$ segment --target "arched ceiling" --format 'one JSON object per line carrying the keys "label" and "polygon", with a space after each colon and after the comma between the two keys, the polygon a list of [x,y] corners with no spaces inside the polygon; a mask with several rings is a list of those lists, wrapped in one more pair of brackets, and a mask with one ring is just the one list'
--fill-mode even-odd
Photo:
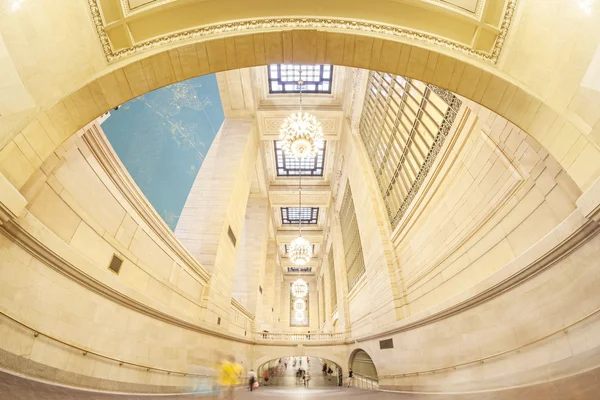
{"label": "arched ceiling", "polygon": [[113,61],[132,54],[182,40],[223,33],[246,31],[267,31],[276,28],[333,28],[391,35],[445,46],[495,63],[501,51],[518,0],[371,0],[368,5],[363,1],[327,0],[306,0],[299,2],[272,0],[149,0],[88,0],[94,22],[107,59]]}

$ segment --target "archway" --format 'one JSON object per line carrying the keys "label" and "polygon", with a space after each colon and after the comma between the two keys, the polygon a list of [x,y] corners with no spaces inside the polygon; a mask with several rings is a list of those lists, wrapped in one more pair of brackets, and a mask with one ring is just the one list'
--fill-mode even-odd
{"label": "archway", "polygon": [[304,377],[310,377],[309,386],[314,387],[337,386],[339,382],[338,376],[338,372],[341,366],[328,359],[319,357],[315,357],[310,356],[285,356],[267,361],[258,366],[256,371],[260,384],[272,386],[304,386],[305,382]]}
{"label": "archway", "polygon": [[[600,152],[584,131],[570,122],[567,117],[531,94],[528,90],[504,78],[501,72],[484,66],[479,60],[463,61],[436,51],[392,40],[384,40],[369,32],[359,34],[311,30],[283,30],[258,34],[243,34],[189,44],[148,56],[140,61],[133,61],[94,80],[41,113],[22,132],[32,140],[32,147],[42,161],[49,157],[63,142],[88,123],[105,112],[133,98],[158,88],[193,77],[221,71],[273,63],[323,63],[376,70],[406,76],[447,89],[483,105],[528,132],[552,154],[584,192],[600,174]],[[17,162],[0,165],[0,170],[17,189],[21,189],[36,170],[36,166],[26,170]],[[566,159],[560,146],[550,146],[556,137],[549,138],[548,131],[553,124],[558,126],[557,121],[565,124],[560,131],[561,140],[579,140],[581,152]],[[6,145],[18,146],[14,139]]]}
{"label": "archway", "polygon": [[349,361],[349,365],[353,372],[356,381],[378,382],[378,375],[376,366],[372,359],[366,351],[362,349],[356,349],[351,355]]}

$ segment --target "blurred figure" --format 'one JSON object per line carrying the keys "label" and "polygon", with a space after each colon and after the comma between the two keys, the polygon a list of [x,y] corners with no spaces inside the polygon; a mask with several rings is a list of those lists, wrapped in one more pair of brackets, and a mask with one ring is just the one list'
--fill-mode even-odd
{"label": "blurred figure", "polygon": [[353,372],[351,368],[349,370],[348,383],[348,387],[350,387],[353,381]]}
{"label": "blurred figure", "polygon": [[326,375],[328,370],[328,366],[326,362],[324,363],[323,364],[322,369],[323,375]]}
{"label": "blurred figure", "polygon": [[223,398],[227,400],[235,400],[234,391],[235,387],[241,383],[242,368],[241,365],[236,363],[233,356],[229,356],[228,359],[223,361],[220,367],[219,374],[219,383],[223,390],[224,395]]}
{"label": "blurred figure", "polygon": [[268,384],[269,378],[269,374],[268,370],[265,370],[263,374],[264,384],[266,387]]}
{"label": "blurred figure", "polygon": [[250,392],[254,390],[254,386],[257,381],[257,375],[256,373],[253,369],[249,371],[248,375],[249,381],[248,380]]}

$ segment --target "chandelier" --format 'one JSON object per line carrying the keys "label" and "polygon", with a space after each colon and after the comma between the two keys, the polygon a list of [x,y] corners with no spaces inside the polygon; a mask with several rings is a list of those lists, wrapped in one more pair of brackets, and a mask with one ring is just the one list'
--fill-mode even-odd
{"label": "chandelier", "polygon": [[302,266],[309,262],[312,255],[312,246],[309,241],[300,236],[299,236],[290,243],[289,250],[289,256],[292,262],[296,265]]}
{"label": "chandelier", "polygon": [[304,311],[299,310],[295,312],[295,318],[296,322],[300,323],[304,321],[305,317]]}
{"label": "chandelier", "polygon": [[294,303],[294,310],[297,311],[304,311],[306,308],[306,302],[302,299],[296,299]]}
{"label": "chandelier", "polygon": [[302,159],[316,156],[317,151],[323,139],[322,126],[313,115],[302,111],[302,86],[304,82],[300,79],[298,82],[300,89],[300,111],[291,115],[284,120],[280,128],[280,139],[282,143],[282,148],[285,153],[298,159]]}
{"label": "chandelier", "polygon": [[291,115],[285,119],[280,128],[280,137],[282,144],[282,148],[285,153],[298,159],[302,159],[310,157],[315,157],[317,153],[319,145],[321,144],[323,135],[321,125],[313,115],[301,111]]}
{"label": "chandelier", "polygon": [[297,279],[292,285],[291,289],[292,295],[296,298],[297,298],[301,299],[306,297],[308,293],[308,287],[307,283],[303,280],[301,279]]}

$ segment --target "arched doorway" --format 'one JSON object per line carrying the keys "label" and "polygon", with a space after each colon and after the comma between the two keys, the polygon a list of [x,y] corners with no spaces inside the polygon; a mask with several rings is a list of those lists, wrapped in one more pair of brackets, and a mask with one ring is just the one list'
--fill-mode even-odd
{"label": "arched doorway", "polygon": [[[293,387],[305,385],[304,377],[311,377],[308,383],[309,387],[321,387],[334,386],[338,385],[338,371],[342,367],[330,360],[318,357],[314,357],[310,356],[286,356],[270,360],[261,364],[256,371],[260,385]],[[323,369],[326,363],[326,370]],[[268,381],[264,380],[268,376]]]}
{"label": "arched doorway", "polygon": [[367,352],[362,349],[356,349],[351,355],[349,365],[353,372],[353,376],[352,385],[354,386],[366,388],[373,388],[378,387],[378,376],[377,369],[372,359]]}

